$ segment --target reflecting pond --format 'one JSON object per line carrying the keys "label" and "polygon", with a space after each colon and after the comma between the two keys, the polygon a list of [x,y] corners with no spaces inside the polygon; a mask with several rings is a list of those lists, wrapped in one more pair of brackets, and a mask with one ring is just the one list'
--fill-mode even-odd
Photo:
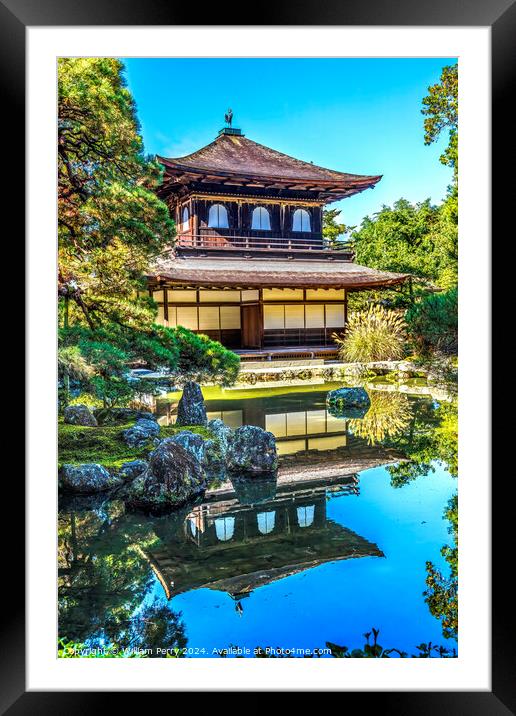
{"label": "reflecting pond", "polygon": [[[364,633],[379,628],[381,644],[417,655],[417,644],[432,642],[454,650],[457,636],[456,523],[457,461],[456,412],[455,405],[378,390],[371,391],[371,407],[362,420],[331,413],[326,406],[326,390],[263,394],[211,391],[207,405],[211,417],[220,417],[232,426],[257,424],[275,433],[281,462],[276,480],[213,479],[203,499],[170,516],[156,518],[126,512],[122,502],[90,499],[61,500],[59,519],[59,636],[94,647],[115,644],[121,648],[152,649],[152,656],[166,656],[166,649],[178,648],[186,656],[210,657],[233,645],[252,654],[256,646],[292,649],[289,655],[301,656],[304,650],[325,649],[327,641],[352,648],[364,646]],[[162,421],[172,420],[169,401],[156,406]]]}

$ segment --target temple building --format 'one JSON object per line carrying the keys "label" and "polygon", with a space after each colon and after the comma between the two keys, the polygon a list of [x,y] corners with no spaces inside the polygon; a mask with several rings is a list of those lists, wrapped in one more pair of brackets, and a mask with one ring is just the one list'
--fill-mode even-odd
{"label": "temple building", "polygon": [[246,138],[238,128],[224,127],[212,143],[189,155],[178,158],[157,157],[164,168],[164,178],[158,194],[168,205],[177,227],[176,245],[157,259],[148,275],[149,289],[159,307],[158,322],[168,326],[180,325],[208,336],[248,357],[318,355],[336,354],[333,333],[343,333],[347,322],[348,292],[400,284],[406,279],[405,275],[376,270],[354,264],[352,251],[327,244],[323,236],[323,209],[325,205],[374,187],[381,177],[345,173],[328,169],[288,156]]}

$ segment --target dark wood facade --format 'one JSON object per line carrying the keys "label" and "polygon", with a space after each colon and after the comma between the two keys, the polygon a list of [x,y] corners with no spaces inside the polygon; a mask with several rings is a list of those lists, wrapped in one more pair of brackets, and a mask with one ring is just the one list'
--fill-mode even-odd
{"label": "dark wood facade", "polygon": [[382,177],[348,174],[334,171],[292,158],[246,139],[239,130],[225,128],[211,144],[190,155],[176,159],[158,158],[164,166],[164,182],[158,193],[167,203],[178,230],[173,252],[158,261],[149,277],[149,289],[159,306],[159,320],[169,326],[179,325],[206,334],[231,348],[254,349],[301,347],[314,348],[335,345],[332,336],[345,330],[348,290],[398,283],[406,277],[356,266],[348,249],[327,245],[322,232],[323,207],[327,203],[372,187]]}
{"label": "dark wood facade", "polygon": [[[258,248],[272,238],[283,239],[320,249],[324,248],[322,233],[322,204],[305,201],[292,202],[258,198],[247,198],[216,194],[203,194],[179,200],[171,209],[174,213],[178,234],[178,244],[186,248],[190,237],[205,239],[197,244],[216,245],[220,244],[231,246],[232,240],[238,246],[238,239],[251,239],[250,247]],[[225,207],[228,214],[228,228],[209,227],[209,209],[215,202]],[[292,227],[294,211],[300,207],[309,213],[312,231],[294,231]],[[265,208],[270,218],[270,230],[252,229],[253,209]],[[186,227],[182,221],[182,215],[185,207],[188,211],[189,219]]]}

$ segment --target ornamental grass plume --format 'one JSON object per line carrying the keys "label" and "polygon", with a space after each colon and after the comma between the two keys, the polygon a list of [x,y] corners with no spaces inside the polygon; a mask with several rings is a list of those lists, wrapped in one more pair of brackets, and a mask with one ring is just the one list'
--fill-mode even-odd
{"label": "ornamental grass plume", "polygon": [[370,408],[362,419],[351,419],[348,424],[348,428],[354,436],[365,439],[369,445],[373,446],[388,438],[395,438],[404,432],[410,424],[413,414],[408,398],[403,394],[392,392],[370,391],[371,404]]}
{"label": "ornamental grass plume", "polygon": [[348,362],[368,363],[369,362],[401,359],[405,352],[405,325],[403,317],[394,311],[379,305],[372,305],[365,311],[353,313],[348,321],[346,333],[344,337],[334,334],[333,338],[340,347],[339,352],[342,359]]}

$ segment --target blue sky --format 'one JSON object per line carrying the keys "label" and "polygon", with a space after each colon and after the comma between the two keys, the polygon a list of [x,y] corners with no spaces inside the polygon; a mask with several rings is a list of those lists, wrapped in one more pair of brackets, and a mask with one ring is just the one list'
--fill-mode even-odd
{"label": "blue sky", "polygon": [[427,147],[423,142],[423,117],[419,110],[429,85],[438,82],[442,66],[456,62],[454,58],[359,58],[317,59],[306,58],[248,59],[231,58],[139,59],[124,59],[128,86],[136,100],[146,152],[175,158],[190,153],[212,141],[224,123],[224,113],[230,106],[234,113],[233,125],[251,139],[298,158],[336,170],[361,174],[383,174],[383,178],[375,188],[331,205],[342,209],[340,220],[349,225],[359,225],[363,217],[372,214],[402,197],[414,202],[429,198],[436,203],[442,199],[451,180],[451,170],[438,161],[447,138]]}

